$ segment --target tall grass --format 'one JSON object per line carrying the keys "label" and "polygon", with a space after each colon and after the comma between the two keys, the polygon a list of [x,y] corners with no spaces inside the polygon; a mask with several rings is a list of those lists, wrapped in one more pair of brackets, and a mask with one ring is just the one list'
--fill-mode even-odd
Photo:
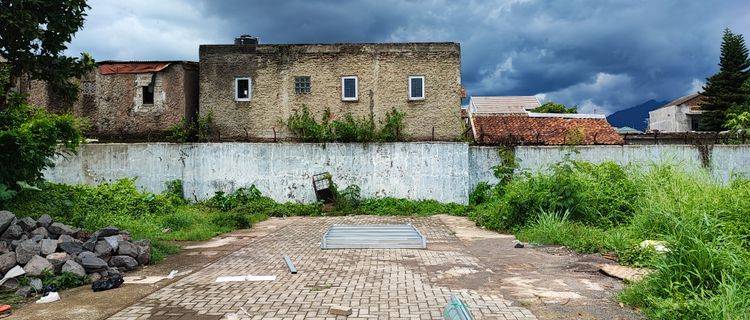
{"label": "tall grass", "polygon": [[[727,183],[718,181],[704,170],[686,169],[674,164],[623,168],[612,163],[594,164],[567,161],[555,166],[547,173],[517,175],[487,202],[479,205],[472,215],[478,223],[494,229],[515,231],[521,240],[539,243],[562,244],[582,252],[605,252],[617,254],[621,263],[652,268],[657,271],[641,282],[632,284],[620,295],[623,301],[642,309],[650,319],[750,319],[750,181],[736,177]],[[667,254],[659,254],[648,248],[642,250],[638,244],[645,239],[666,241],[670,250]]]}

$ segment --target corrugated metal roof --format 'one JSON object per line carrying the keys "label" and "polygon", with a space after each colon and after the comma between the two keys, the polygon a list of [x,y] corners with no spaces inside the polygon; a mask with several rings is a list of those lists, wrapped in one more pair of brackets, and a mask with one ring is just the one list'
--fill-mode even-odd
{"label": "corrugated metal roof", "polygon": [[506,114],[526,113],[526,110],[535,108],[541,105],[537,98],[533,96],[471,96],[471,112],[475,113]]}
{"label": "corrugated metal roof", "polygon": [[322,238],[321,245],[321,249],[390,249],[403,248],[422,249],[426,248],[426,239],[413,225],[409,224],[335,224],[328,229]]}

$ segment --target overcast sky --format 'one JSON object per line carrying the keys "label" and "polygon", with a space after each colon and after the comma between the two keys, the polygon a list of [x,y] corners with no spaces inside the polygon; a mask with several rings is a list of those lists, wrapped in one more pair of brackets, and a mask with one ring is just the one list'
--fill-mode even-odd
{"label": "overcast sky", "polygon": [[750,0],[719,1],[697,0],[545,1],[523,0],[475,1],[440,0],[426,1],[326,1],[304,0],[242,1],[139,0],[118,1],[95,0],[90,2],[87,21],[70,46],[70,54],[88,51],[98,60],[118,59],[122,60],[197,59],[199,44],[231,43],[236,35],[246,33],[259,36],[262,43],[390,42],[399,41],[453,41],[462,44],[462,80],[470,95],[537,95],[543,99],[579,106],[582,112],[610,113],[652,99],[669,99],[697,91],[708,76],[716,72],[722,31],[726,26],[750,38]]}

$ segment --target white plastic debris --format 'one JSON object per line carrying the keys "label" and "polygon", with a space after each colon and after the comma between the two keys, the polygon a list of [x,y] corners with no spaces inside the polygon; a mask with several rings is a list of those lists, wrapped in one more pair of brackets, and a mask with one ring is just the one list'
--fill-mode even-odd
{"label": "white plastic debris", "polygon": [[643,240],[639,245],[640,249],[645,249],[650,247],[654,249],[655,251],[659,253],[663,253],[670,252],[670,250],[667,246],[667,242],[665,241],[649,240]]}
{"label": "white plastic debris", "polygon": [[161,276],[125,276],[127,277],[123,277],[124,283],[127,284],[153,284],[157,282],[165,279],[167,277]]}
{"label": "white plastic debris", "polygon": [[247,275],[245,276],[224,276],[216,278],[215,282],[231,282],[252,281],[276,281],[276,275],[264,275],[260,276],[254,275]]}
{"label": "white plastic debris", "polygon": [[56,292],[49,292],[47,295],[42,297],[35,302],[38,303],[48,303],[58,301],[60,300],[60,297],[58,293]]}
{"label": "white plastic debris", "polygon": [[177,277],[178,272],[177,270],[173,270],[168,274],[167,279],[173,279],[176,275]]}
{"label": "white plastic debris", "polygon": [[24,269],[20,266],[16,265],[16,266],[9,270],[5,275],[0,281],[0,285],[4,284],[8,279],[15,278],[22,275],[26,273]]}

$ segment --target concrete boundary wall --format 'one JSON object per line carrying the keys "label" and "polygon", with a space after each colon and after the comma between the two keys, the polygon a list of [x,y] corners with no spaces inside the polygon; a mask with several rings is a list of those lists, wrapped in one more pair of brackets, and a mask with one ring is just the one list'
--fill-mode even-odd
{"label": "concrete boundary wall", "polygon": [[[432,199],[444,202],[467,203],[469,193],[478,182],[496,183],[491,168],[499,163],[498,148],[469,146],[465,143],[399,143],[345,144],[339,143],[317,144],[287,143],[208,143],[196,144],[142,143],[120,144],[85,144],[78,154],[62,156],[55,159],[56,167],[45,171],[45,178],[53,182],[95,184],[125,178],[137,178],[136,183],[142,189],[153,192],[164,191],[166,180],[182,179],[187,196],[199,200],[209,198],[216,191],[228,192],[254,184],[265,194],[278,201],[311,202],[315,199],[311,184],[311,175],[326,171],[332,174],[336,183],[342,187],[353,184],[360,186],[363,197],[394,197],[416,199]],[[518,147],[514,150],[522,170],[545,170],[566,157],[594,162],[613,161],[622,164],[644,164],[666,162],[698,169],[702,164],[700,150],[694,146],[676,145],[627,145],[623,146],[583,146],[574,148],[545,146]],[[716,177],[725,181],[732,175],[750,175],[750,146],[721,146],[710,148],[709,167]]]}
{"label": "concrete boundary wall", "polygon": [[153,192],[164,191],[166,180],[182,179],[186,196],[200,200],[210,197],[218,190],[230,192],[240,187],[255,185],[265,194],[278,201],[314,202],[315,198],[311,182],[311,175],[327,171],[333,175],[335,183],[342,187],[354,184],[360,186],[363,197],[382,197],[386,196],[415,199],[433,199],[443,202],[466,202],[468,195],[468,145],[459,143],[409,143],[353,144],[332,143],[324,144],[262,143],[213,143],[191,144],[153,143],[134,143],[130,144],[91,144],[83,146],[78,155],[56,158],[56,167],[45,172],[45,177],[54,182],[95,184],[125,178],[137,178],[136,183],[142,189]]}

